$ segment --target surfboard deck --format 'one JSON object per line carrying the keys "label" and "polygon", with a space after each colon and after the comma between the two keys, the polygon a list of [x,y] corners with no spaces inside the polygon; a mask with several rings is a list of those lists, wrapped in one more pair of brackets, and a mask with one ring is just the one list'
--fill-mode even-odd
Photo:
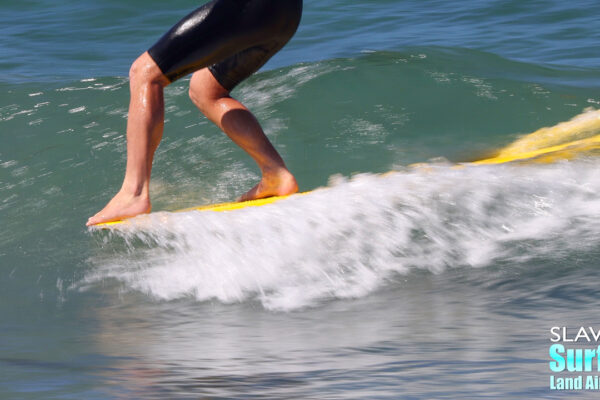
{"label": "surfboard deck", "polygon": [[[575,117],[571,120],[549,128],[543,128],[520,139],[498,152],[495,156],[480,160],[466,163],[458,164],[458,166],[481,165],[494,165],[512,163],[548,163],[575,158],[579,155],[591,153],[600,153],[600,134],[589,136],[589,132],[600,130],[600,110],[592,110]],[[202,211],[222,212],[233,211],[250,207],[258,207],[274,203],[293,196],[305,195],[312,192],[311,191],[285,196],[278,196],[241,202],[230,202],[198,206],[175,211],[173,212]],[[107,228],[124,223],[127,219],[94,225],[98,228]],[[582,132],[588,132],[587,137],[580,138]]]}

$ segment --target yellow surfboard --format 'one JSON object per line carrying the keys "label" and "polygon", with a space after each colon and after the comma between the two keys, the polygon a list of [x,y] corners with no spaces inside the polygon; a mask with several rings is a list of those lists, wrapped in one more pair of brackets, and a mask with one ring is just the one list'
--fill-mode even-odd
{"label": "yellow surfboard", "polygon": [[[492,157],[472,162],[461,164],[465,165],[489,165],[511,163],[548,163],[572,159],[583,154],[600,154],[600,134],[593,134],[600,131],[600,110],[589,110],[568,121],[549,128],[543,128],[522,138],[507,146]],[[274,203],[293,196],[306,195],[311,191],[287,196],[279,196],[241,202],[231,202],[200,206],[183,209],[174,212],[201,211],[213,211],[217,212],[232,211],[250,207],[256,207]],[[123,223],[124,219],[95,225],[100,228],[106,228]]]}

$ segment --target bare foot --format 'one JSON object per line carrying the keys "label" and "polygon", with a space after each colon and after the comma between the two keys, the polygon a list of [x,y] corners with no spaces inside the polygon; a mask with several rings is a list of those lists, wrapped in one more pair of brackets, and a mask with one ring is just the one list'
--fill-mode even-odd
{"label": "bare foot", "polygon": [[275,196],[283,196],[292,194],[298,192],[298,185],[293,175],[287,169],[283,169],[272,173],[264,173],[260,182],[249,191],[240,197],[237,201],[245,201]]}
{"label": "bare foot", "polygon": [[120,191],[113,198],[103,209],[93,216],[88,219],[86,226],[96,225],[96,224],[115,221],[133,217],[140,214],[149,213],[151,209],[151,205],[148,196],[140,195],[136,196]]}

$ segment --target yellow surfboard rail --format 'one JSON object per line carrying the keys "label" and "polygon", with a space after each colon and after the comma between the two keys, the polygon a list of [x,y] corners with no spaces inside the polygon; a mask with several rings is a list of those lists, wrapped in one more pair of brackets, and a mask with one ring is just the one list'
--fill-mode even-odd
{"label": "yellow surfboard rail", "polygon": [[566,143],[524,152],[516,152],[512,154],[504,152],[497,156],[482,160],[472,162],[469,164],[479,165],[500,164],[518,161],[528,161],[543,156],[544,158],[536,161],[546,163],[550,163],[562,159],[570,159],[579,154],[595,150],[600,148],[600,134],[596,136],[584,139],[577,140]]}
{"label": "yellow surfboard rail", "polygon": [[[287,198],[306,194],[311,192],[303,192],[284,196],[274,196],[261,199],[252,200],[237,202],[228,202],[199,206],[191,207],[174,211],[170,211],[176,213],[194,211],[209,211],[220,212],[231,211],[251,207],[256,207],[274,203]],[[103,228],[115,225],[121,224],[128,219],[120,220],[102,223],[93,226]]]}
{"label": "yellow surfboard rail", "polygon": [[282,196],[277,196],[269,197],[261,199],[251,200],[240,202],[228,202],[209,205],[199,206],[179,210],[176,212],[182,212],[198,210],[199,211],[214,211],[219,212],[230,211],[244,208],[249,207],[255,207],[273,203],[292,196],[305,194],[309,192],[296,193],[298,194]]}

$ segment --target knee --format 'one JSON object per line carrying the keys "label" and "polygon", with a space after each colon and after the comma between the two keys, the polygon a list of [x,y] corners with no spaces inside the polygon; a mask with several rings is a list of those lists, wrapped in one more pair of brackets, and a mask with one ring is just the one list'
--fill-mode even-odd
{"label": "knee", "polygon": [[220,85],[215,79],[210,71],[206,68],[193,74],[190,81],[189,92],[189,96],[193,103],[207,116],[213,111],[221,99],[229,97],[229,91],[222,87]]}
{"label": "knee", "polygon": [[201,85],[196,84],[192,81],[190,84],[189,92],[189,96],[192,102],[199,108],[202,113],[207,114],[211,106],[217,99],[210,97],[206,91],[202,89]]}
{"label": "knee", "polygon": [[139,84],[156,83],[165,86],[168,84],[168,80],[162,73],[159,67],[146,52],[134,61],[129,70],[129,77],[131,85]]}
{"label": "knee", "polygon": [[148,68],[147,64],[143,58],[143,56],[141,56],[135,60],[131,66],[129,72],[129,78],[132,83],[136,82],[140,82],[146,79],[148,74],[147,73]]}
{"label": "knee", "polygon": [[201,97],[201,93],[198,90],[193,84],[194,83],[190,83],[189,91],[188,93],[189,97],[194,104],[200,108],[200,105],[202,101]]}

